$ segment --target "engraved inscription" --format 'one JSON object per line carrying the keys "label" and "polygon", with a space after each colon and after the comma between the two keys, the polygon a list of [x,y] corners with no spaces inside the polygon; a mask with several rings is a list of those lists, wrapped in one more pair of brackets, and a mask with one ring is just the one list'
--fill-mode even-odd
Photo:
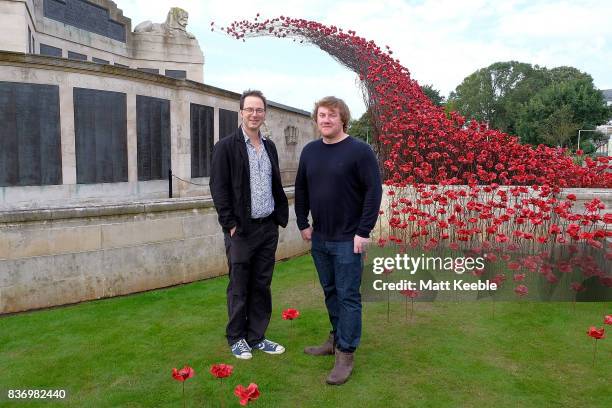
{"label": "engraved inscription", "polygon": [[83,0],[44,0],[43,11],[45,17],[85,30],[122,42],[126,42],[126,30],[124,25],[118,22],[111,20],[107,9],[101,7]]}

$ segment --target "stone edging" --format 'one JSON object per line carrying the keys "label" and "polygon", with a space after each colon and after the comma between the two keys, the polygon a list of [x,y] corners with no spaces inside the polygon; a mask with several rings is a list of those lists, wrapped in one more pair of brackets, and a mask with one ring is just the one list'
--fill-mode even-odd
{"label": "stone edging", "polygon": [[[59,207],[16,209],[5,211],[0,211],[0,224],[27,222],[33,222],[74,218],[97,217],[174,211],[188,210],[213,207],[213,202],[210,196],[195,198],[155,199],[126,202],[91,203],[92,204],[80,203]],[[289,199],[294,198],[294,187],[284,188]]]}

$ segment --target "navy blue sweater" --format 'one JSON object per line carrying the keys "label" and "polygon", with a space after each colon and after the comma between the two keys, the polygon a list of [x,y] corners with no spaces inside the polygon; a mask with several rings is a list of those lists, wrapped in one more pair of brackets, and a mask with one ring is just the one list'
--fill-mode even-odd
{"label": "navy blue sweater", "polygon": [[298,227],[302,230],[309,227],[308,214],[312,214],[314,234],[327,241],[350,241],[356,234],[367,239],[375,225],[380,207],[382,193],[381,178],[377,161],[373,151],[368,144],[349,136],[340,142],[333,144],[325,144],[321,139],[311,142],[305,146],[301,154],[295,185],[295,209]]}

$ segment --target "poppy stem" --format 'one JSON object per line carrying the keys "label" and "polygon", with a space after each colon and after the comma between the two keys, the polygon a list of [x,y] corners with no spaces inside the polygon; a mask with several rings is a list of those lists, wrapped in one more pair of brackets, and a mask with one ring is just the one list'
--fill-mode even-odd
{"label": "poppy stem", "polygon": [[595,362],[595,358],[597,347],[597,339],[594,339],[593,354],[593,358],[592,365],[594,368]]}
{"label": "poppy stem", "polygon": [[408,298],[406,295],[405,300],[405,320],[408,321]]}
{"label": "poppy stem", "polygon": [[411,299],[411,312],[410,316],[411,322],[413,318],[414,306],[414,299]]}
{"label": "poppy stem", "polygon": [[391,291],[387,290],[387,322],[390,322],[390,292]]}
{"label": "poppy stem", "polygon": [[183,402],[183,404],[184,408],[186,407],[185,392],[185,384],[183,380],[182,385]]}
{"label": "poppy stem", "polygon": [[221,378],[221,397],[220,399],[221,403],[221,407],[224,408],[225,406],[225,393],[223,391],[223,378]]}

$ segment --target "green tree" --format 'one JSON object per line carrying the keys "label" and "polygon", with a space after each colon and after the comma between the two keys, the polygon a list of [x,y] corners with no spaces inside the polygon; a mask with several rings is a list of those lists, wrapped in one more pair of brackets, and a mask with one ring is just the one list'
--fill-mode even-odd
{"label": "green tree", "polygon": [[581,80],[592,81],[592,77],[588,74],[582,72],[576,68],[568,66],[560,66],[548,70],[547,75],[549,83],[561,83],[576,80]]}
{"label": "green tree", "polygon": [[540,122],[535,124],[536,135],[537,139],[532,141],[533,144],[538,144],[538,142],[549,145],[566,146],[571,138],[571,135],[575,134],[579,129],[579,125],[575,120],[571,107],[568,105],[563,105],[553,110],[551,113]]}
{"label": "green tree", "polygon": [[434,105],[441,106],[443,106],[445,101],[443,96],[441,96],[439,90],[435,89],[432,85],[426,84],[428,85],[421,86],[422,91],[427,95]]}
{"label": "green tree", "polygon": [[[549,79],[549,85],[535,94],[529,102],[523,104],[518,116],[517,129],[522,141],[528,143],[536,145],[541,143],[546,145],[576,148],[578,129],[594,129],[598,125],[604,123],[609,117],[609,110],[606,106],[601,92],[594,87],[591,76],[571,67],[560,67],[548,71]],[[581,138],[581,147],[588,146],[587,141],[592,144],[602,137],[595,132],[585,132]]]}
{"label": "green tree", "polygon": [[530,99],[535,92],[546,85],[546,77],[537,66],[533,67],[529,64],[515,61],[497,62],[485,68],[479,70],[466,77],[463,81],[449,97],[449,105],[467,118],[489,123],[489,126],[509,133],[515,133],[515,126],[518,110],[521,105]]}
{"label": "green tree", "polygon": [[[452,92],[446,105],[447,112],[456,110],[467,118],[489,123],[490,127],[512,134],[518,135],[522,141],[536,145],[542,143],[553,146],[576,146],[578,129],[593,129],[610,118],[610,109],[606,108],[602,93],[595,88],[591,76],[573,67],[565,66],[548,69],[514,61],[508,62],[497,62],[470,75]],[[581,140],[596,142],[599,136],[593,132],[587,132]]]}
{"label": "green tree", "polygon": [[371,116],[369,109],[357,120],[353,119],[349,123],[348,134],[354,137],[358,138],[371,144],[374,136],[372,131]]}

